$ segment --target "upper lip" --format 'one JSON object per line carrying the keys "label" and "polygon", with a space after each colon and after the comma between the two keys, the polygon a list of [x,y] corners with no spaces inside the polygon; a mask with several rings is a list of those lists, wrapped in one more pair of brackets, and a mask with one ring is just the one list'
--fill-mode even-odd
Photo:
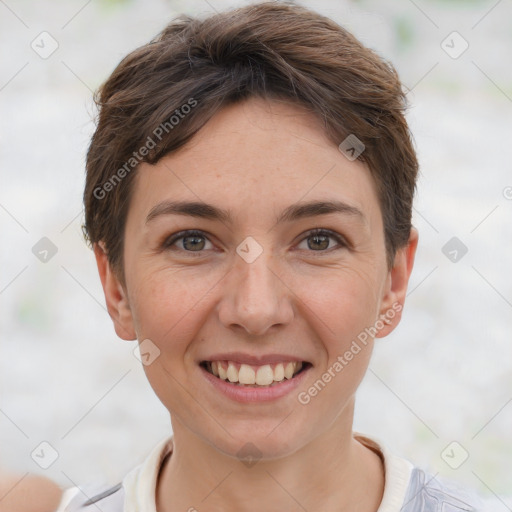
{"label": "upper lip", "polygon": [[246,364],[258,366],[283,362],[306,362],[306,360],[300,357],[284,354],[280,354],[252,355],[240,352],[228,352],[224,353],[219,353],[213,354],[200,360],[200,362],[207,361],[231,361],[243,364]]}

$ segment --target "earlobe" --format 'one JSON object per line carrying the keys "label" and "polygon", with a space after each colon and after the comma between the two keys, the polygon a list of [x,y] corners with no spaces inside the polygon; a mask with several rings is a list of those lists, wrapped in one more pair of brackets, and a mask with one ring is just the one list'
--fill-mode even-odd
{"label": "earlobe", "polygon": [[124,289],[116,274],[110,264],[105,250],[103,244],[100,242],[94,244],[94,252],[96,259],[98,270],[104,293],[108,312],[114,324],[115,331],[120,338],[126,340],[133,340],[137,339],[136,333],[134,328],[133,319],[129,303]]}
{"label": "earlobe", "polygon": [[400,249],[396,253],[393,267],[388,274],[385,287],[385,294],[382,300],[379,319],[385,324],[383,328],[375,336],[379,338],[384,337],[394,330],[400,321],[407,290],[409,280],[412,270],[419,238],[418,231],[412,226],[408,244]]}

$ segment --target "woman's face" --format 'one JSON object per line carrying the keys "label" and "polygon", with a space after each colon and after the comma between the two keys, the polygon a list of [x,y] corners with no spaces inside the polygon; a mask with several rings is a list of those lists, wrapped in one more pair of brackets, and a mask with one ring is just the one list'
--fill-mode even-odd
{"label": "woman's face", "polygon": [[[156,166],[143,164],[138,169],[126,225],[124,253],[125,289],[106,268],[106,260],[98,248],[97,255],[110,313],[120,337],[142,341],[146,374],[157,395],[170,412],[174,428],[184,428],[226,454],[235,456],[250,441],[265,459],[293,453],[326,431],[342,424],[351,429],[353,396],[368,366],[373,340],[369,333],[384,336],[398,323],[416,243],[398,253],[394,270],[387,270],[382,216],[370,171],[359,160],[351,161],[325,137],[318,120],[295,105],[252,99],[223,109],[183,149],[160,160]],[[205,370],[204,361],[220,364],[229,372],[227,382]],[[277,381],[272,385],[242,386],[229,381],[238,378]],[[289,380],[280,370],[298,371],[291,362],[302,362],[304,370]],[[339,211],[321,207],[299,208],[314,202],[337,203]],[[176,212],[172,205],[178,202],[204,205]],[[389,325],[377,319],[386,313]]]}

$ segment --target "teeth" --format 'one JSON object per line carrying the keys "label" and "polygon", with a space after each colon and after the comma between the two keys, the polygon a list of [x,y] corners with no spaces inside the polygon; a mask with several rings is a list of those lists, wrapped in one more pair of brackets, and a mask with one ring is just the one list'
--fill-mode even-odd
{"label": "teeth", "polygon": [[226,371],[223,366],[219,363],[217,366],[219,375],[218,375],[220,379],[225,380],[227,380],[227,375]]}
{"label": "teeth", "polygon": [[[242,384],[256,384],[254,383],[262,384],[258,380],[256,376],[255,372],[251,366],[244,364],[242,364],[238,373],[238,381]],[[258,373],[259,376],[259,370]]]}
{"label": "teeth", "polygon": [[274,374],[270,366],[269,365],[265,365],[258,368],[256,375],[256,384],[261,385],[269,385],[273,382],[274,378]]}
{"label": "teeth", "polygon": [[278,363],[280,364],[277,364],[274,370],[274,380],[277,381],[281,381],[283,380],[285,375],[284,368],[283,364],[282,363]]}
{"label": "teeth", "polygon": [[294,363],[290,362],[289,362],[284,369],[284,375],[286,379],[291,379],[293,375],[295,367]]}
{"label": "teeth", "polygon": [[[242,385],[255,386],[269,386],[276,382],[280,382],[286,379],[290,379],[303,368],[302,362],[297,362],[279,363],[275,365],[268,364],[256,367],[246,364],[238,364],[231,361],[212,361],[207,366],[211,373],[223,380],[228,380],[232,383],[238,383]],[[225,366],[227,362],[227,369]]]}
{"label": "teeth", "polygon": [[230,382],[238,382],[238,373],[239,373],[236,368],[232,362],[229,362],[228,365],[227,373],[227,377]]}

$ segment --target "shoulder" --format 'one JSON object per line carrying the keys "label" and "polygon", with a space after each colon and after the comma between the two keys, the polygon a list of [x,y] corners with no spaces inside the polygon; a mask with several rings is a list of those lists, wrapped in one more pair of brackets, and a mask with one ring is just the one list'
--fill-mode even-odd
{"label": "shoulder", "polygon": [[483,503],[476,493],[462,487],[455,483],[444,479],[438,476],[434,476],[418,468],[413,468],[410,477],[409,485],[406,493],[404,503],[400,512],[485,512]]}
{"label": "shoulder", "polygon": [[103,512],[122,512],[124,507],[124,489],[121,482],[114,486],[105,486],[91,485],[79,488],[75,487],[67,490],[61,502],[60,506],[56,512],[69,512],[93,510],[97,511],[98,507]]}
{"label": "shoulder", "polygon": [[383,499],[377,512],[488,512],[481,497],[475,493],[437,475],[433,475],[417,467],[407,460],[394,454],[388,450],[383,442],[356,433],[356,439],[380,456],[384,464],[385,476],[385,485]]}
{"label": "shoulder", "polygon": [[57,512],[85,512],[89,510],[105,512],[122,512],[126,509],[132,510],[129,504],[142,504],[142,509],[149,512],[155,511],[155,494],[157,481],[162,462],[172,451],[173,447],[172,437],[165,439],[158,443],[144,461],[129,472],[119,484],[113,486],[103,485],[91,485],[71,488],[66,491]]}

